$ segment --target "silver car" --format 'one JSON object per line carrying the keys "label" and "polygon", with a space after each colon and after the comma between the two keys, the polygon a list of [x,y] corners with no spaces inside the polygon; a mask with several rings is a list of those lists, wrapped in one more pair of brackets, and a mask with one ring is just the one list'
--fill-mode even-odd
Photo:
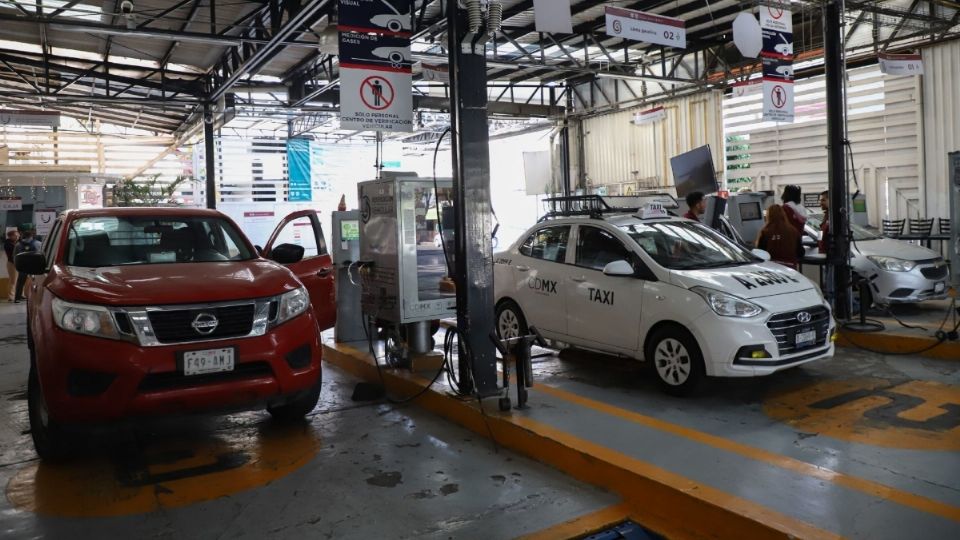
{"label": "silver car", "polygon": [[[926,300],[947,298],[949,271],[947,264],[939,253],[924,247],[899,240],[883,237],[866,228],[851,223],[851,230],[854,240],[851,244],[851,265],[855,273],[869,282],[870,301],[877,304],[914,303]],[[805,232],[810,238],[819,240],[822,215],[815,214],[808,217]],[[808,253],[817,253],[817,247],[808,247]]]}

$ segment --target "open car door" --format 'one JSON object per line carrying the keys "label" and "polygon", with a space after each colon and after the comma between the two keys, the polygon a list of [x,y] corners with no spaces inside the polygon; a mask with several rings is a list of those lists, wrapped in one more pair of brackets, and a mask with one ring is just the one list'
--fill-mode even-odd
{"label": "open car door", "polygon": [[[263,257],[279,262],[289,268],[301,281],[308,290],[315,316],[322,331],[334,326],[336,317],[334,283],[335,274],[331,257],[327,249],[318,212],[314,210],[301,210],[288,215],[275,228],[262,252]],[[303,249],[302,257],[289,258],[289,253],[299,253],[299,248]]]}

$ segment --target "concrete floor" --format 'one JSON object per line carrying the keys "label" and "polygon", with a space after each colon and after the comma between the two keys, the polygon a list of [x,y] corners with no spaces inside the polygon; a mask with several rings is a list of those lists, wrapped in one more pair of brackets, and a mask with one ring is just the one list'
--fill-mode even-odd
{"label": "concrete floor", "polygon": [[358,404],[349,400],[355,380],[335,367],[326,366],[322,401],[307,423],[284,430],[271,425],[267,413],[253,412],[215,418],[194,417],[160,421],[98,434],[69,465],[53,466],[37,462],[28,433],[25,394],[28,356],[23,334],[23,307],[0,303],[0,482],[7,496],[0,498],[0,538],[509,538],[540,530],[617,503],[615,496],[572,479],[555,470],[503,449],[495,450],[490,442],[414,406],[396,407],[381,403]]}

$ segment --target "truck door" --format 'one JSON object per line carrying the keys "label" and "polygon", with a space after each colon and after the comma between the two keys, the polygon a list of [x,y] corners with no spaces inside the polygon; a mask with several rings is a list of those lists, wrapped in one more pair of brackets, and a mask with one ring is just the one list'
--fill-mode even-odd
{"label": "truck door", "polygon": [[302,210],[290,214],[281,221],[271,235],[262,253],[265,258],[270,258],[271,251],[277,246],[283,244],[295,244],[304,247],[304,255],[301,260],[286,265],[301,281],[309,292],[314,313],[322,331],[334,326],[336,316],[334,290],[334,275],[332,259],[328,252],[317,210]]}

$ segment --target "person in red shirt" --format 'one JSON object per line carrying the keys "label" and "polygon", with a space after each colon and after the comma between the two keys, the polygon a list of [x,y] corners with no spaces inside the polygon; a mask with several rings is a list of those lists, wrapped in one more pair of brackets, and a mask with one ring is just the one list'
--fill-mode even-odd
{"label": "person in red shirt", "polygon": [[807,214],[805,209],[801,203],[801,188],[797,185],[786,185],[782,197],[784,211],[788,222],[795,228],[799,235],[803,235],[804,228],[807,218]]}
{"label": "person in red shirt", "polygon": [[700,220],[699,216],[704,214],[706,209],[706,201],[703,193],[698,191],[690,192],[686,197],[686,202],[688,206],[688,210],[682,217],[698,221]]}
{"label": "person in red shirt", "polygon": [[756,244],[759,249],[767,251],[770,255],[772,261],[794,269],[798,269],[798,263],[803,254],[803,249],[800,236],[787,220],[784,208],[780,205],[775,204],[766,209],[765,224],[757,239]]}
{"label": "person in red shirt", "polygon": [[819,195],[819,204],[824,213],[820,228],[821,234],[818,244],[818,252],[822,254],[827,254],[827,237],[829,229],[829,192],[826,190]]}

